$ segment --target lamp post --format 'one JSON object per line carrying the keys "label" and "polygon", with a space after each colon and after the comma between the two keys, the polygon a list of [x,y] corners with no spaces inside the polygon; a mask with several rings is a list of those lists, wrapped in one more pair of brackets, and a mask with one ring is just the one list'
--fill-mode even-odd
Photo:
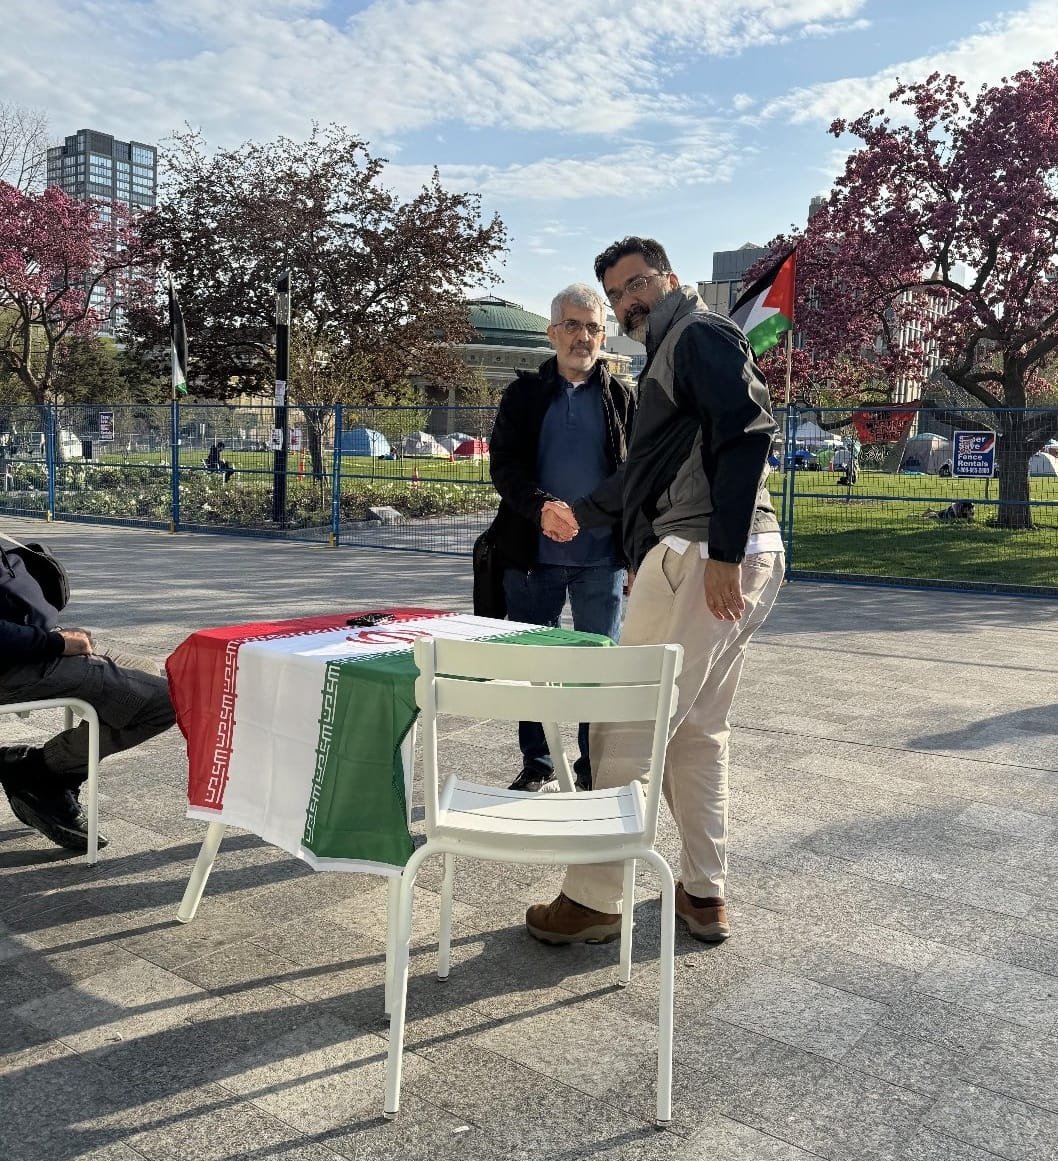
{"label": "lamp post", "polygon": [[286,526],[286,504],[287,484],[286,463],[288,422],[287,399],[287,385],[289,364],[290,288],[291,275],[289,270],[283,270],[276,284],[276,371],[274,405],[274,426],[272,443],[274,455],[273,470],[273,522],[282,529]]}

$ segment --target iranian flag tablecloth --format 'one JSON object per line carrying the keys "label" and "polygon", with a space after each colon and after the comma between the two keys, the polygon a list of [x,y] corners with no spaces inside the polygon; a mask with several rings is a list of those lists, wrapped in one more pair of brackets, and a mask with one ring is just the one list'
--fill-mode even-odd
{"label": "iranian flag tablecloth", "polygon": [[415,720],[413,640],[428,635],[467,640],[501,639],[536,644],[610,644],[607,638],[513,622],[408,608],[384,610],[385,621],[371,627],[350,627],[345,614],[208,629],[193,634],[167,659],[166,668],[179,726],[188,744],[188,816],[247,829],[318,868],[398,872],[412,852],[400,746]]}

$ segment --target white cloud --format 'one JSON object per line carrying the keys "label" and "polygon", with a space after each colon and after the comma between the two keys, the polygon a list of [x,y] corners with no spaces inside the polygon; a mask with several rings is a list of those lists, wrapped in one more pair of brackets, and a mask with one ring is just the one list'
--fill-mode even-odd
{"label": "white cloud", "polygon": [[[992,84],[1026,67],[1029,62],[1051,54],[1058,43],[1058,5],[1052,0],[1035,0],[1020,12],[1006,14],[978,28],[974,33],[941,52],[919,57],[889,67],[869,77],[854,77],[795,89],[765,106],[760,113],[761,118],[780,117],[796,123],[816,121],[828,123],[837,118],[855,116],[870,108],[885,108],[898,78],[905,83],[922,80],[935,71],[960,77],[972,94],[981,84]],[[889,111],[899,117],[899,109]]]}
{"label": "white cloud", "polygon": [[[160,137],[186,120],[204,126],[210,140],[225,144],[302,130],[307,119],[339,120],[374,140],[455,120],[471,126],[530,131],[574,125],[581,134],[613,135],[689,110],[688,99],[665,91],[687,59],[737,53],[751,46],[841,30],[863,8],[866,0],[743,0],[739,5],[721,6],[714,0],[633,0],[618,8],[606,0],[582,0],[573,14],[563,0],[484,4],[479,0],[375,0],[340,25],[324,19],[335,7],[320,0],[181,0],[107,0],[7,0],[4,24],[20,32],[0,49],[0,86],[8,79],[24,102],[80,113],[99,125],[113,121],[114,95],[121,88],[126,107],[141,121],[140,135]],[[54,84],[57,75],[69,81],[66,94]]]}

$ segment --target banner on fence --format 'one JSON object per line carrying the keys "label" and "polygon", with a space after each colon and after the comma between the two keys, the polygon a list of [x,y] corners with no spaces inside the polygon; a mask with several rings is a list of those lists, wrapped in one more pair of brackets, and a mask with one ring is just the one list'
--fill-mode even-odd
{"label": "banner on fence", "polygon": [[953,475],[957,477],[990,477],[994,474],[996,437],[994,432],[966,431],[955,431],[953,437]]}
{"label": "banner on fence", "polygon": [[102,443],[105,442],[113,442],[115,438],[114,423],[114,412],[101,412],[97,414],[98,430],[98,441]]}

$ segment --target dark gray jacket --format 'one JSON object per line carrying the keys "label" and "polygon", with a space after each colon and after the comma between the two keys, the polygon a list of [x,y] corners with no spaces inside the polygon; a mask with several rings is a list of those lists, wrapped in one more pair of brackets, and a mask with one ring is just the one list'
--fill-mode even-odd
{"label": "dark gray jacket", "polygon": [[684,286],[670,292],[655,305],[648,318],[646,367],[640,377],[637,411],[624,470],[605,488],[573,506],[582,527],[601,525],[622,509],[625,554],[636,568],[651,548],[668,534],[708,544],[709,557],[726,562],[742,561],[749,534],[779,530],[766,485],[767,457],[777,425],[771,416],[768,389],[741,330],[731,321],[708,310],[693,288]]}

